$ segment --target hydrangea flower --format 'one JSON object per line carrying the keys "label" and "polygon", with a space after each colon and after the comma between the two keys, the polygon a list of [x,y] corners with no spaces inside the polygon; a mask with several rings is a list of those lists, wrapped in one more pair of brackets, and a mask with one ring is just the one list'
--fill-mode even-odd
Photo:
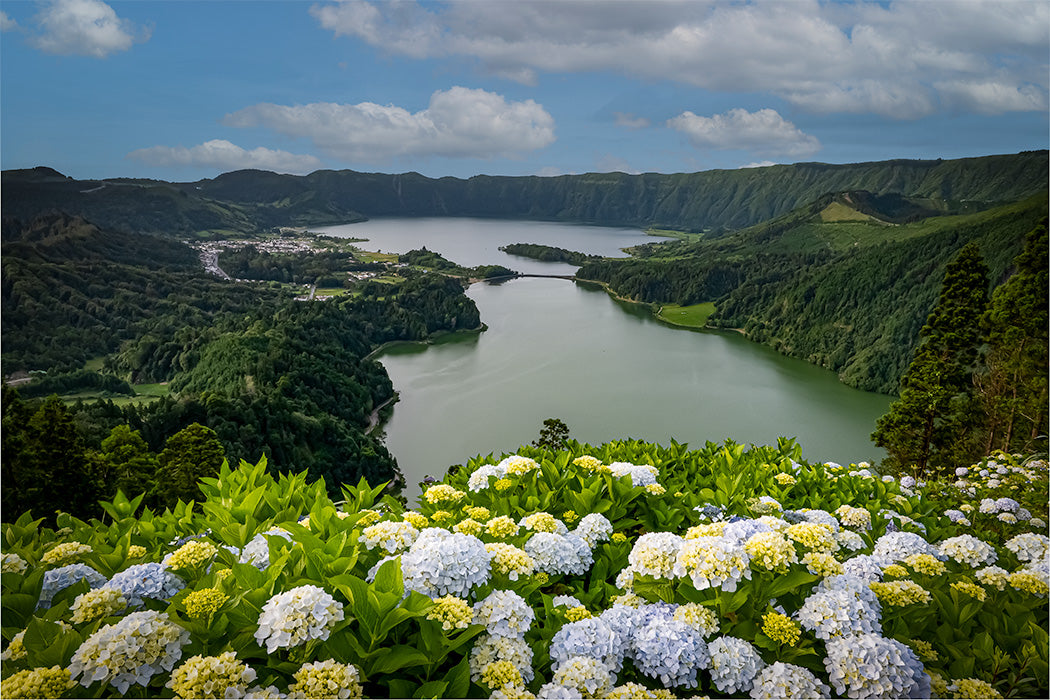
{"label": "hydrangea flower", "polygon": [[91,621],[116,614],[124,610],[127,606],[127,601],[122,591],[118,588],[104,586],[100,588],[88,591],[77,596],[71,608],[73,622],[78,624]]}
{"label": "hydrangea flower", "polygon": [[225,698],[242,696],[250,683],[256,679],[256,671],[236,658],[235,652],[229,651],[216,656],[193,656],[175,669],[165,686],[172,689],[178,697],[187,699],[202,698]]}
{"label": "hydrangea flower", "polygon": [[509,517],[504,515],[493,518],[485,524],[485,533],[490,536],[500,539],[504,539],[508,537],[512,537],[518,534],[520,527],[514,520]]}
{"label": "hydrangea flower", "polygon": [[531,575],[535,568],[535,561],[523,550],[510,544],[500,543],[486,543],[485,547],[491,558],[490,562],[492,574],[504,576],[515,582],[519,577]]}
{"label": "hydrangea flower", "polygon": [[2,556],[2,564],[0,564],[0,572],[5,573],[23,573],[28,567],[28,562],[16,553],[4,553]]}
{"label": "hydrangea flower", "polygon": [[707,648],[710,655],[709,669],[713,682],[720,692],[733,694],[737,692],[750,690],[758,673],[765,665],[754,646],[745,640],[729,636],[721,636],[708,643]]}
{"label": "hydrangea flower", "polygon": [[41,667],[19,671],[0,681],[0,696],[11,699],[18,698],[59,698],[70,688],[77,685],[70,680],[71,672],[56,665],[49,668]]}
{"label": "hydrangea flower", "polygon": [[179,577],[170,571],[166,570],[161,563],[149,563],[133,565],[127,569],[114,575],[108,585],[121,590],[131,607],[142,606],[144,598],[159,600],[166,600],[183,589],[186,585]]}
{"label": "hydrangea flower", "polygon": [[1050,548],[1050,540],[1047,536],[1034,533],[1023,533],[1012,538],[1005,543],[1006,548],[1015,554],[1020,561],[1042,561],[1046,559]]}
{"label": "hydrangea flower", "polygon": [[481,671],[478,683],[491,689],[501,689],[505,687],[515,688],[523,686],[523,679],[519,670],[511,663],[507,661],[495,661],[486,665]]}
{"label": "hydrangea flower", "polygon": [[862,632],[829,640],[826,646],[827,654],[825,664],[831,684],[839,695],[848,694],[852,698],[883,698],[930,697],[930,680],[916,654],[903,643],[874,634]]}
{"label": "hydrangea flower", "polygon": [[943,573],[948,569],[942,561],[931,555],[927,554],[913,554],[903,559],[904,564],[916,572],[930,576],[936,576]]}
{"label": "hydrangea flower", "polygon": [[487,581],[490,573],[490,556],[481,540],[473,536],[445,531],[438,528],[429,528],[422,531],[416,541],[401,558],[405,589],[417,591],[431,597],[453,595],[466,598],[472,588]]}
{"label": "hydrangea flower", "polygon": [[870,581],[882,580],[882,565],[881,560],[869,555],[857,555],[846,560],[843,564],[843,573],[847,575]]}
{"label": "hydrangea flower", "polygon": [[583,574],[588,570],[593,562],[593,556],[591,550],[581,538],[572,533],[565,535],[548,532],[537,532],[525,543],[524,550],[534,561],[536,570],[552,575],[559,574]]}
{"label": "hydrangea flower", "polygon": [[672,615],[674,620],[688,624],[698,631],[705,638],[710,637],[718,632],[720,627],[717,613],[712,609],[696,603],[688,603],[677,607]]}
{"label": "hydrangea flower", "polygon": [[192,540],[166,556],[161,563],[170,570],[193,569],[211,560],[218,551],[214,545],[205,540]]}
{"label": "hydrangea flower", "polygon": [[485,625],[489,634],[504,636],[523,637],[531,625],[535,617],[533,610],[521,596],[514,591],[496,590],[491,593],[483,600],[474,605],[474,621],[478,624]]}
{"label": "hydrangea flower", "polygon": [[74,541],[57,544],[57,545],[51,549],[45,552],[41,560],[41,564],[47,566],[58,564],[62,564],[71,563],[82,554],[93,551],[91,546]]}
{"label": "hydrangea flower", "polygon": [[804,628],[813,631],[818,638],[828,640],[860,631],[867,632],[881,632],[881,609],[874,607],[856,591],[843,588],[831,589],[818,589],[806,598],[802,606],[796,613],[796,618]]}
{"label": "hydrangea flower", "polygon": [[762,633],[774,641],[790,646],[794,646],[800,638],[801,632],[799,625],[788,616],[779,612],[772,611],[763,615]]}
{"label": "hydrangea flower", "polygon": [[426,615],[427,619],[434,620],[440,622],[443,630],[448,631],[455,629],[466,629],[474,620],[474,610],[466,600],[453,596],[445,596],[434,599],[434,606]]}
{"label": "hydrangea flower", "polygon": [[847,527],[859,529],[867,531],[871,529],[871,512],[864,508],[859,508],[844,504],[834,511],[841,524]]}
{"label": "hydrangea flower", "polygon": [[19,660],[27,656],[27,652],[24,646],[24,637],[26,630],[22,630],[13,636],[8,646],[0,655],[0,660]]}
{"label": "hydrangea flower", "polygon": [[408,548],[414,543],[419,534],[419,530],[407,522],[401,521],[383,521],[362,530],[360,541],[370,550],[378,547],[391,554],[395,554]]}
{"label": "hydrangea flower", "polygon": [[697,687],[697,672],[707,667],[710,658],[707,645],[699,632],[690,625],[673,620],[654,619],[637,630],[633,637],[633,657],[638,670],[648,676],[659,679],[665,687]]}
{"label": "hydrangea flower", "polygon": [[495,477],[497,480],[505,475],[505,469],[499,465],[491,465],[487,464],[480,467],[472,473],[468,480],[468,489],[472,492],[478,492],[489,487],[489,477]]}
{"label": "hydrangea flower", "polygon": [[[825,522],[810,522],[806,521],[792,525],[785,530],[785,535],[791,539],[799,543],[808,550],[822,552],[833,552],[839,548],[833,533],[838,529]],[[806,513],[808,517],[812,511]]]}
{"label": "hydrangea flower", "polygon": [[796,698],[800,699],[807,698],[828,697],[831,689],[807,669],[793,664],[787,664],[778,661],[759,671],[754,679],[750,694],[750,698],[770,700]]}
{"label": "hydrangea flower", "polygon": [[751,566],[760,569],[764,569],[781,573],[786,573],[791,565],[798,561],[797,554],[794,546],[779,531],[757,533],[746,541],[744,547],[750,557]]}
{"label": "hydrangea flower", "polygon": [[87,687],[98,681],[110,684],[123,695],[132,684],[147,685],[155,674],[171,671],[181,657],[182,647],[190,642],[190,632],[170,621],[166,614],[153,611],[133,612],[114,624],[103,627],[86,639],[76,650],[68,667],[74,679],[79,676],[81,685]]}
{"label": "hydrangea flower", "polygon": [[834,534],[837,543],[841,549],[846,549],[850,551],[855,551],[865,548],[865,543],[862,537],[858,534],[850,530],[843,529]]}
{"label": "hydrangea flower", "polygon": [[982,564],[992,564],[998,559],[994,548],[985,542],[971,535],[965,534],[942,541],[938,546],[938,553],[943,557],[949,557],[958,562],[972,567],[976,567]]}
{"label": "hydrangea flower", "polygon": [[291,542],[291,535],[286,531],[280,528],[274,528],[262,533],[256,534],[245,546],[239,555],[239,563],[251,563],[261,570],[265,570],[271,562],[269,544],[266,535],[279,536]]}
{"label": "hydrangea flower", "polygon": [[952,698],[982,698],[988,700],[1004,697],[995,688],[985,681],[973,678],[966,678],[955,681],[947,686],[946,690],[952,693]]}
{"label": "hydrangea flower", "polygon": [[535,470],[539,468],[539,464],[533,459],[519,455],[510,455],[502,460],[499,464],[504,470],[505,474],[520,476]]}
{"label": "hydrangea flower", "polygon": [[588,546],[593,549],[597,544],[608,539],[613,531],[613,525],[605,516],[597,513],[592,513],[583,517],[573,532],[586,542]]}
{"label": "hydrangea flower", "polygon": [[594,472],[601,471],[604,467],[607,471],[609,469],[598,459],[589,455],[584,455],[573,460],[572,464],[579,467],[584,471],[589,472]]}
{"label": "hydrangea flower", "polygon": [[920,535],[914,533],[897,531],[898,532],[888,532],[877,540],[872,551],[872,556],[881,561],[882,565],[898,562],[910,555],[920,553],[933,555],[942,560],[946,557]]}
{"label": "hydrangea flower", "polygon": [[465,493],[456,489],[448,484],[436,484],[428,488],[423,494],[423,498],[427,503],[432,505],[445,504],[454,504],[466,497]]}
{"label": "hydrangea flower", "polygon": [[86,580],[91,588],[98,588],[107,583],[107,578],[90,566],[79,563],[74,563],[55,569],[45,571],[40,597],[37,608],[49,608],[55,594],[82,579]]}
{"label": "hydrangea flower", "polygon": [[564,534],[569,531],[564,524],[549,513],[541,511],[524,517],[517,523],[522,527],[537,532]]}
{"label": "hydrangea flower", "polygon": [[622,666],[624,653],[620,639],[610,626],[600,618],[593,617],[565,624],[554,636],[549,645],[549,654],[553,662],[552,669],[557,670],[561,664],[576,656],[583,656],[599,660],[613,671],[619,671]]}
{"label": "hydrangea flower", "polygon": [[289,697],[330,699],[362,698],[363,691],[360,681],[360,673],[354,664],[343,664],[331,659],[304,664],[294,673],[295,682],[289,685]]}
{"label": "hydrangea flower", "polygon": [[892,606],[904,606],[919,603],[929,603],[932,599],[932,595],[920,585],[910,580],[899,580],[886,582],[873,582],[868,585],[877,595],[881,603]]}
{"label": "hydrangea flower", "polygon": [[551,600],[552,607],[556,607],[563,606],[568,608],[581,607],[582,604],[576,597],[568,595],[557,595],[552,597],[552,602]]}
{"label": "hydrangea flower", "polygon": [[611,688],[615,681],[615,677],[612,671],[598,660],[588,657],[578,656],[565,660],[554,673],[551,682],[555,685],[563,686],[574,691],[573,697],[600,697]]}
{"label": "hydrangea flower", "polygon": [[206,619],[218,611],[229,597],[218,588],[206,588],[191,592],[181,601],[189,617],[197,619]]}
{"label": "hydrangea flower", "polygon": [[738,582],[744,578],[751,579],[750,559],[744,546],[725,538],[703,537],[683,541],[674,564],[673,573],[676,577],[688,577],[697,590],[719,587],[724,591],[731,592],[736,590]]}
{"label": "hydrangea flower", "polygon": [[470,653],[468,662],[471,670],[471,679],[476,682],[480,680],[484,668],[494,661],[508,661],[520,672],[525,683],[531,682],[534,676],[534,672],[532,668],[533,652],[531,646],[521,637],[486,634],[478,637]]}
{"label": "hydrangea flower", "polygon": [[629,477],[633,486],[639,486],[643,487],[657,483],[658,471],[656,467],[649,465],[637,465],[625,462],[614,462],[608,466],[611,473],[614,478],[621,478],[625,476]]}
{"label": "hydrangea flower", "polygon": [[682,538],[670,532],[654,532],[641,535],[636,541],[629,555],[628,560],[633,571],[640,574],[669,579],[673,578],[676,558],[683,542]]}
{"label": "hydrangea flower", "polygon": [[967,518],[965,513],[961,510],[953,509],[948,509],[944,511],[943,516],[949,518],[950,522],[966,526],[971,526],[971,521]]}
{"label": "hydrangea flower", "polygon": [[342,605],[321,588],[313,585],[303,585],[273,596],[263,606],[258,622],[259,626],[254,635],[257,642],[266,647],[268,653],[272,654],[279,648],[293,647],[314,639],[327,640],[332,628],[345,618]]}
{"label": "hydrangea flower", "polygon": [[1050,591],[1050,578],[1045,571],[1030,569],[1021,569],[1008,575],[1007,580],[1012,588],[1045,598]]}

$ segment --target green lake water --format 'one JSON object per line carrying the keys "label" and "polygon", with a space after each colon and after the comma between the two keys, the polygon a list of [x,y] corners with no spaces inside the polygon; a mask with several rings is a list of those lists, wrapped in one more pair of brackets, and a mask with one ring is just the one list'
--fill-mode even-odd
{"label": "green lake water", "polygon": [[[478,283],[468,289],[489,329],[477,335],[452,335],[430,345],[398,345],[379,355],[400,396],[384,429],[387,446],[405,474],[410,500],[418,494],[417,482],[427,475],[439,478],[450,464],[461,464],[476,454],[511,452],[537,438],[544,419],[556,416],[569,426],[573,438],[594,444],[629,437],[665,443],[673,439],[698,446],[730,439],[747,444],[775,444],[778,436],[795,437],[803,447],[805,459],[844,463],[880,460],[885,454],[869,441],[876,419],[887,410],[891,397],[850,388],[840,383],[835,374],[751,342],[737,333],[682,330],[655,320],[646,307],[617,301],[599,288],[558,279],[522,278],[496,284]],[[465,266],[496,262],[521,271],[561,274],[574,268],[528,261],[498,252],[496,247],[512,242],[539,242],[571,249],[612,255],[617,248],[650,239],[636,231],[564,224],[452,219],[400,219],[331,228],[327,232],[371,238],[361,248],[403,252],[422,244]]]}

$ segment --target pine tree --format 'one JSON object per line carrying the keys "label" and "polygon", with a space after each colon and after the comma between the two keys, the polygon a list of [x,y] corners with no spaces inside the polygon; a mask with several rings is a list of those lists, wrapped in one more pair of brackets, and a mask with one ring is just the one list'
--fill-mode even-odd
{"label": "pine tree", "polygon": [[920,342],[912,362],[902,379],[900,397],[878,421],[872,439],[889,453],[889,465],[912,470],[919,475],[948,469],[965,449],[959,439],[972,432],[975,420],[973,408],[973,375],[978,365],[982,336],[980,322],[987,305],[988,287],[987,268],[975,243],[965,246],[947,267],[938,301],[920,332]]}
{"label": "pine tree", "polygon": [[193,423],[169,438],[159,456],[155,484],[151,493],[153,502],[161,507],[172,506],[178,501],[200,500],[201,496],[198,483],[200,478],[215,476],[219,471],[224,460],[224,450],[215,432],[209,428],[198,423]]}
{"label": "pine tree", "polygon": [[983,320],[988,346],[985,362],[987,368],[975,377],[979,401],[985,417],[981,432],[981,449],[985,455],[996,449],[1013,452],[1034,449],[1036,440],[1047,435],[1048,367],[1050,356],[1050,314],[1048,310],[1048,248],[1047,219],[1027,235],[1023,252],[1015,260],[1015,273],[993,293],[990,307]]}

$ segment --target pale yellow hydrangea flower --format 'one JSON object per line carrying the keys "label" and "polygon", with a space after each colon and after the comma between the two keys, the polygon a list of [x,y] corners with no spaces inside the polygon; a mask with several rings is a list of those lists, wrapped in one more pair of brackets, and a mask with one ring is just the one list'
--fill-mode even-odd
{"label": "pale yellow hydrangea flower", "polygon": [[483,524],[469,517],[456,524],[453,528],[455,532],[467,535],[476,536],[480,534],[484,528]]}
{"label": "pale yellow hydrangea flower", "polygon": [[967,678],[958,680],[947,686],[947,690],[952,693],[952,698],[965,699],[995,699],[1004,697],[995,688],[988,683],[982,680],[971,678]]}
{"label": "pale yellow hydrangea flower", "polygon": [[567,618],[570,622],[575,622],[593,617],[592,613],[582,606],[576,606],[568,609],[565,614]]}
{"label": "pale yellow hydrangea flower", "polygon": [[500,539],[515,536],[519,531],[519,525],[512,519],[508,516],[503,515],[492,519],[485,524],[485,531],[487,535]]}
{"label": "pale yellow hydrangea flower", "polygon": [[465,629],[472,623],[474,615],[473,608],[466,600],[449,595],[433,599],[435,604],[427,614],[427,619],[440,622],[443,630],[448,631],[455,629]]}
{"label": "pale yellow hydrangea flower", "polygon": [[72,621],[77,624],[88,622],[115,614],[127,608],[127,601],[121,589],[105,586],[97,589],[90,590],[77,596],[71,607]]}
{"label": "pale yellow hydrangea flower", "polygon": [[814,574],[826,578],[844,573],[844,569],[841,563],[836,560],[833,555],[826,552],[817,552],[813,551],[807,553],[803,556],[802,563],[806,565],[809,571]]}
{"label": "pale yellow hydrangea flower", "polygon": [[480,522],[489,520],[491,516],[491,512],[488,508],[480,506],[471,506],[465,508],[464,511],[469,517]]}
{"label": "pale yellow hydrangea flower", "polygon": [[774,476],[774,478],[780,486],[790,486],[794,485],[798,482],[793,475],[786,473],[779,473]]}
{"label": "pale yellow hydrangea flower", "polygon": [[753,567],[782,573],[786,573],[792,564],[798,562],[796,550],[793,545],[779,532],[761,532],[751,536],[745,543],[745,548],[751,559],[751,563]]}
{"label": "pale yellow hydrangea flower", "polygon": [[505,660],[498,660],[489,663],[482,669],[481,673],[480,684],[484,685],[492,689],[498,689],[505,686],[518,687],[524,684],[521,673],[513,663]]}
{"label": "pale yellow hydrangea flower", "polygon": [[558,522],[556,518],[549,513],[541,511],[525,517],[521,524],[528,529],[538,532],[554,533],[558,531]]}
{"label": "pale yellow hydrangea flower", "polygon": [[950,587],[962,594],[982,602],[986,599],[987,593],[983,587],[969,582],[961,581],[951,583]]}
{"label": "pale yellow hydrangea flower", "polygon": [[423,529],[429,526],[430,522],[428,518],[422,514],[416,511],[407,511],[403,513],[403,520],[419,530]]}
{"label": "pale yellow hydrangea flower", "polygon": [[127,559],[137,559],[141,558],[146,555],[146,547],[139,545],[133,545],[135,544],[129,546],[127,554]]}
{"label": "pale yellow hydrangea flower", "polygon": [[462,492],[447,484],[437,484],[428,488],[423,495],[426,502],[430,504],[449,503],[456,503],[466,497],[466,493]]}
{"label": "pale yellow hydrangea flower", "polygon": [[903,606],[920,603],[925,604],[932,600],[931,593],[913,581],[905,580],[885,582],[870,582],[868,587],[875,592],[878,598],[884,605],[897,606]]}
{"label": "pale yellow hydrangea flower", "polygon": [[26,698],[57,698],[76,685],[71,679],[71,672],[56,665],[49,668],[40,667],[16,672],[7,678],[0,681],[0,696],[7,699]]}
{"label": "pale yellow hydrangea flower", "polygon": [[838,544],[834,537],[832,528],[824,523],[800,522],[790,526],[785,530],[785,534],[794,541],[798,542],[808,549],[814,552],[830,552],[838,550]]}
{"label": "pale yellow hydrangea flower", "polygon": [[167,560],[167,567],[173,570],[186,569],[193,569],[209,561],[217,552],[217,548],[209,542],[201,540],[193,540],[185,544],[170,555]]}
{"label": "pale yellow hydrangea flower", "polygon": [[793,646],[798,642],[801,636],[801,626],[789,617],[778,612],[773,611],[763,615],[762,632],[771,639],[781,644]]}
{"label": "pale yellow hydrangea flower", "polygon": [[513,545],[502,543],[486,543],[485,548],[491,556],[491,565],[493,573],[497,575],[507,576],[510,580],[517,580],[519,576],[528,576],[533,573],[535,565],[534,560],[523,550]]}
{"label": "pale yellow hydrangea flower", "polygon": [[206,619],[219,610],[228,597],[225,593],[215,588],[207,588],[192,592],[183,599],[183,604],[189,616],[196,619]]}
{"label": "pale yellow hydrangea flower", "polygon": [[703,523],[689,528],[684,536],[685,539],[694,539],[709,536],[722,537],[724,530],[725,522],[720,521],[711,523]]}
{"label": "pale yellow hydrangea flower", "polygon": [[341,664],[332,659],[304,664],[294,675],[295,682],[289,686],[289,696],[322,699],[334,699],[361,698],[363,693],[358,669],[352,664]]}
{"label": "pale yellow hydrangea flower", "polygon": [[937,576],[947,571],[946,565],[931,554],[913,554],[908,556],[903,560],[905,564],[911,568],[916,572],[931,576]]}
{"label": "pale yellow hydrangea flower", "polygon": [[229,651],[216,656],[207,656],[197,655],[188,659],[173,671],[165,686],[172,689],[178,697],[187,699],[239,697],[243,695],[249,683],[256,679],[256,671],[237,659],[235,652]]}
{"label": "pale yellow hydrangea flower", "polygon": [[92,547],[78,542],[74,541],[72,542],[60,543],[45,553],[41,559],[41,563],[46,566],[57,565],[65,565],[73,562],[81,555],[93,551]]}

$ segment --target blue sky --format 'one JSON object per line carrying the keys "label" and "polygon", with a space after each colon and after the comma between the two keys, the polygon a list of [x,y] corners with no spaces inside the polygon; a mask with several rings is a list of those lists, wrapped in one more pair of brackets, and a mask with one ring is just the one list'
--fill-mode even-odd
{"label": "blue sky", "polygon": [[46,165],[77,178],[132,176],[186,182],[245,167],[301,174],[322,168],[390,172],[417,171],[429,176],[552,175],[600,171],[681,172],[805,161],[841,163],[898,158],[952,158],[1048,148],[1050,4],[1042,0],[880,2],[744,2],[585,0],[412,2],[209,0],[107,2],[99,0],[1,1],[0,10],[0,160],[4,169]]}

